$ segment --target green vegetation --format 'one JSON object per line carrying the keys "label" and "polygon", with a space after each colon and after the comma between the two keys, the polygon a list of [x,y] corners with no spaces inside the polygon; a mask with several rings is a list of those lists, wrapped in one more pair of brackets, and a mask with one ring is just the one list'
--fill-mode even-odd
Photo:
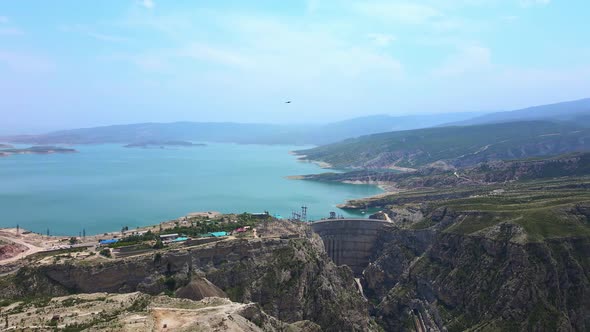
{"label": "green vegetation", "polygon": [[269,215],[265,217],[254,216],[251,214],[244,213],[237,215],[224,215],[217,219],[212,220],[205,217],[195,217],[187,219],[183,224],[176,222],[175,227],[170,229],[165,230],[161,229],[155,233],[150,230],[143,234],[139,235],[131,235],[123,238],[116,242],[108,246],[113,249],[131,246],[145,246],[145,248],[161,249],[165,246],[158,236],[161,234],[175,233],[191,237],[196,237],[213,232],[230,232],[238,228],[249,226],[253,227],[262,221],[271,221],[272,217]]}
{"label": "green vegetation", "polygon": [[72,253],[85,251],[88,248],[84,247],[74,247],[76,248],[71,248],[55,250],[51,251],[35,253],[35,254],[28,256],[27,255],[27,260],[34,261],[36,261],[46,257],[53,256],[57,256],[66,254],[70,254]]}
{"label": "green vegetation", "polygon": [[172,229],[166,230],[166,233],[176,233],[194,237],[212,232],[230,232],[238,228],[249,226],[256,226],[259,222],[272,220],[271,216],[261,219],[247,213],[243,213],[235,216],[235,223],[227,219],[234,218],[231,216],[224,216],[217,220],[192,220],[190,225],[177,225]]}
{"label": "green vegetation", "polygon": [[105,257],[110,258],[112,257],[110,249],[106,248],[104,249],[103,249],[98,253],[101,255]]}
{"label": "green vegetation", "polygon": [[153,247],[153,249],[160,249],[164,248],[164,245],[161,239],[158,238],[156,241],[156,242]]}
{"label": "green vegetation", "polygon": [[456,126],[432,128],[384,133],[365,136],[306,150],[296,151],[308,159],[326,162],[337,168],[359,167],[386,168],[391,166],[408,167],[418,167],[442,160],[458,165],[472,165],[485,160],[525,158],[534,156],[553,155],[565,152],[581,151],[590,149],[590,129],[569,124],[538,121],[514,122],[460,127]]}
{"label": "green vegetation", "polygon": [[157,239],[158,235],[150,231],[149,229],[146,233],[139,235],[134,235],[128,236],[119,240],[119,241],[108,246],[111,248],[117,248],[134,245],[140,244],[147,241],[152,241]]}
{"label": "green vegetation", "polygon": [[[477,194],[459,198],[443,199],[429,201],[425,211],[427,215],[433,210],[445,208],[458,217],[456,221],[444,231],[465,234],[470,234],[504,222],[514,223],[522,227],[526,233],[529,241],[538,241],[548,238],[575,236],[590,236],[590,177],[574,177],[539,181],[528,181],[506,185],[503,192],[495,194],[488,188]],[[413,226],[413,228],[425,228],[435,224],[431,219],[427,218]],[[414,199],[420,200],[419,193],[414,193]],[[453,191],[449,189],[446,193]]]}
{"label": "green vegetation", "polygon": [[75,297],[71,297],[62,301],[61,304],[64,307],[71,307],[78,304],[91,302],[100,301],[105,301],[107,297],[101,297],[94,299],[86,299]]}

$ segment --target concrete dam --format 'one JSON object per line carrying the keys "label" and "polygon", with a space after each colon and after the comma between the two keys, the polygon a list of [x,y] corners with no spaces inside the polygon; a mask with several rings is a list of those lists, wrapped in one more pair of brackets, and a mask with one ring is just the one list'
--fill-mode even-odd
{"label": "concrete dam", "polygon": [[386,226],[391,224],[391,222],[374,219],[330,219],[313,222],[311,225],[312,230],[318,234],[323,240],[326,252],[337,265],[348,265],[357,276],[361,275],[363,270],[368,266],[376,240],[381,230]]}

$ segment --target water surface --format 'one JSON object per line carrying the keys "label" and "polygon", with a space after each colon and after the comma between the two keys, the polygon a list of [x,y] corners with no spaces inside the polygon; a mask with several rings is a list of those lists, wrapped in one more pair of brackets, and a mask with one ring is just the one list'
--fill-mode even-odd
{"label": "water surface", "polygon": [[197,211],[218,211],[226,213],[259,212],[267,211],[286,217],[303,205],[308,206],[308,217],[316,219],[328,216],[330,210],[351,217],[347,212],[337,209],[336,205],[348,199],[364,197],[380,193],[380,189],[374,186],[323,183],[285,179],[290,175],[325,172],[315,164],[300,162],[287,152],[302,147],[224,144],[210,144],[204,147],[155,149],[130,149],[115,145],[74,146],[80,153],[44,155],[17,155],[0,158],[0,227],[20,227],[44,233],[49,227],[51,234],[76,235],[84,228],[88,234],[117,230],[124,226],[134,227],[158,223]]}

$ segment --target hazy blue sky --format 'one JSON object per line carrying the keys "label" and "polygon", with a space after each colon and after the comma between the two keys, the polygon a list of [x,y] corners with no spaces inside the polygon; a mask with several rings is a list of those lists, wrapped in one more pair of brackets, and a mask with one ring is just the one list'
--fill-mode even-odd
{"label": "hazy blue sky", "polygon": [[590,96],[590,2],[586,0],[460,0],[389,1],[319,0],[197,1],[127,0],[66,1],[0,0],[0,133],[148,121],[234,121],[249,122],[324,121],[378,113],[402,114],[513,109],[527,106]]}

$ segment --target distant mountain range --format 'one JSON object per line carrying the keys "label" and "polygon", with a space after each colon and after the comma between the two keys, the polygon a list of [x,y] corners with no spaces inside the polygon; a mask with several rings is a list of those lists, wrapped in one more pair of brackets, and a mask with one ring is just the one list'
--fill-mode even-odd
{"label": "distant mountain range", "polygon": [[579,125],[590,126],[590,98],[584,99],[531,107],[519,110],[503,112],[490,113],[478,116],[468,119],[446,124],[447,125],[470,125],[518,121],[547,120],[573,122]]}
{"label": "distant mountain range", "polygon": [[118,125],[57,131],[39,135],[23,135],[0,137],[0,141],[34,144],[82,144],[105,143],[135,143],[149,141],[170,141],[174,140],[193,141],[228,142],[250,144],[292,144],[299,145],[332,143],[346,138],[375,133],[435,126],[448,122],[465,120],[483,113],[451,113],[447,114],[402,116],[375,115],[320,125],[291,125],[199,122],[149,123]]}
{"label": "distant mountain range", "polygon": [[590,128],[590,99],[574,101],[534,107],[509,112],[485,113],[455,113],[399,116],[377,115],[356,118],[348,120],[319,125],[291,125],[219,122],[185,122],[163,123],[145,123],[107,126],[57,131],[38,135],[27,135],[0,137],[0,142],[7,142],[33,144],[78,144],[115,143],[130,144],[149,141],[186,141],[229,142],[247,144],[266,144],[321,145],[333,143],[349,138],[373,134],[434,127],[479,125],[484,124],[520,121],[545,120],[569,123]]}

